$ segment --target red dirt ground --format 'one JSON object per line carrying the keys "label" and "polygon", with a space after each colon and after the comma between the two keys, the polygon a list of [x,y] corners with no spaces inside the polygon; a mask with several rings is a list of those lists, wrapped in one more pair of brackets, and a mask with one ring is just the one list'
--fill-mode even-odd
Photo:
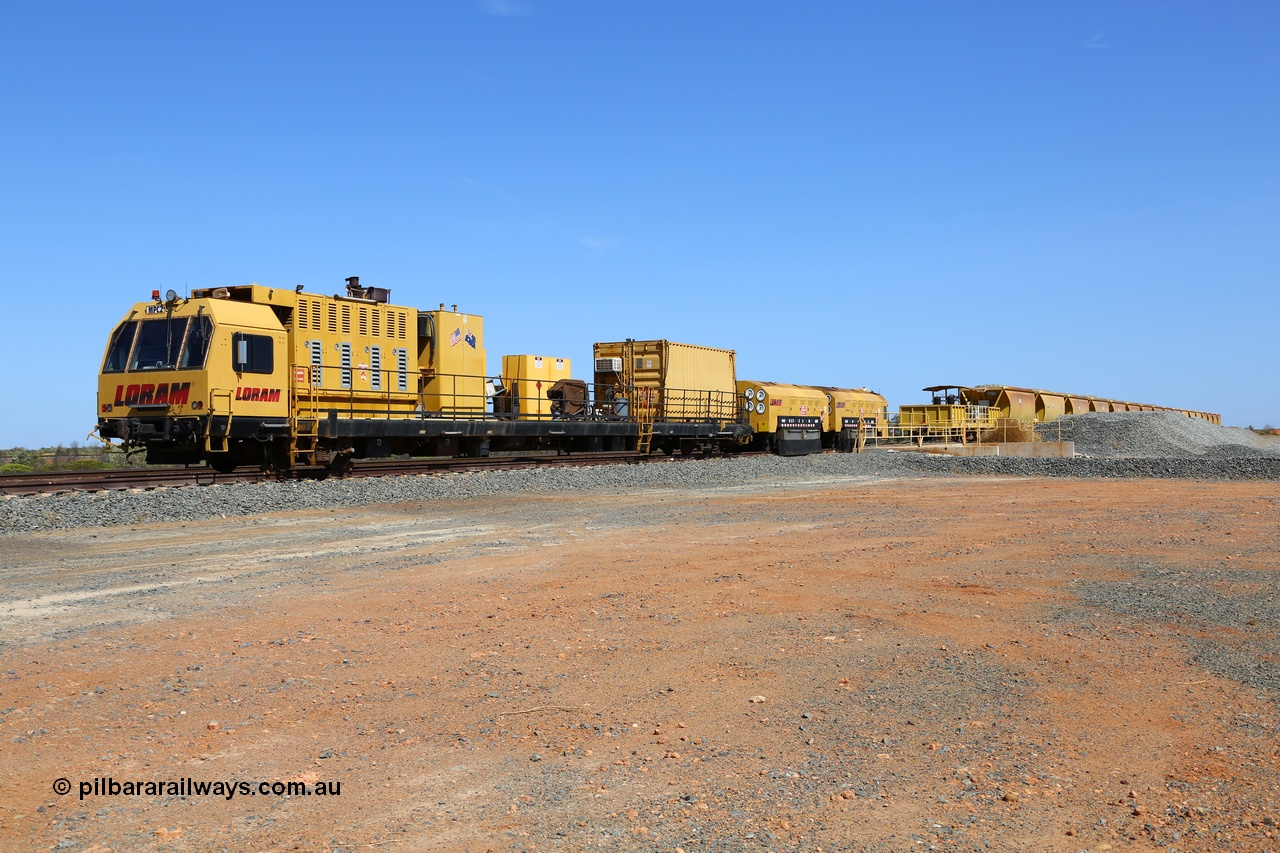
{"label": "red dirt ground", "polygon": [[[1278,850],[1278,588],[1280,496],[1275,484],[954,478],[718,492],[563,495],[380,507],[2,538],[5,590],[0,612],[0,845],[5,850],[821,850]],[[93,780],[123,784],[184,780],[341,785],[337,796],[93,794]]]}

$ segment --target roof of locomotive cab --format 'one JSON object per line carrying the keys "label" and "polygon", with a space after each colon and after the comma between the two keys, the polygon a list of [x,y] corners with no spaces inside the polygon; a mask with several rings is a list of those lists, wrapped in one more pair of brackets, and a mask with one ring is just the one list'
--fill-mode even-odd
{"label": "roof of locomotive cab", "polygon": [[[240,285],[224,287],[198,288],[192,291],[191,299],[216,299],[223,302],[254,303],[271,306],[296,307],[298,295],[313,295],[303,294],[299,291],[266,287],[255,283],[247,285]],[[218,292],[225,292],[226,296],[218,296]]]}
{"label": "roof of locomotive cab", "polygon": [[135,303],[121,321],[164,319],[168,317],[187,317],[201,315],[209,317],[217,324],[223,324],[276,331],[282,330],[283,326],[269,304],[214,298],[193,298],[179,299],[174,302],[171,311],[166,303],[153,300]]}

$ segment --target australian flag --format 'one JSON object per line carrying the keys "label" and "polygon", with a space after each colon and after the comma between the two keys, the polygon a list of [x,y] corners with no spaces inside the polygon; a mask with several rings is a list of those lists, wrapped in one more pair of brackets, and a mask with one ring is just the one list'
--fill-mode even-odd
{"label": "australian flag", "polygon": [[465,342],[473,349],[475,349],[477,344],[477,338],[475,334],[469,331],[465,337]]}

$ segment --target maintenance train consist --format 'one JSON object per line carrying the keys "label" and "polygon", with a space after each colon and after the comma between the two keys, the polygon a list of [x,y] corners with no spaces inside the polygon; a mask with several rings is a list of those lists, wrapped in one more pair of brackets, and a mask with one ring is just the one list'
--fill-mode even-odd
{"label": "maintenance train consist", "polygon": [[[757,447],[792,456],[829,448],[850,451],[891,432],[886,398],[867,389],[818,387],[738,380],[733,351],[653,340],[595,343],[592,384],[572,378],[568,357],[504,354],[500,376],[487,376],[483,317],[443,306],[429,311],[390,304],[388,289],[364,287],[352,276],[343,295],[326,296],[256,285],[196,289],[188,299],[171,292],[134,305],[109,337],[99,378],[97,432],[104,440],[120,439],[127,449],[145,449],[148,463],[187,464],[203,462],[224,473],[244,464],[282,469],[320,465],[342,470],[353,459],[397,454],[479,456],[502,450],[728,452]],[[1030,394],[1040,420],[1106,402],[1111,410],[1133,410],[1135,405],[1059,395],[1063,406],[1020,388],[960,388],[924,407],[902,407],[899,417],[933,436],[954,436],[957,417],[962,438],[977,422],[1026,415],[1023,394]]]}

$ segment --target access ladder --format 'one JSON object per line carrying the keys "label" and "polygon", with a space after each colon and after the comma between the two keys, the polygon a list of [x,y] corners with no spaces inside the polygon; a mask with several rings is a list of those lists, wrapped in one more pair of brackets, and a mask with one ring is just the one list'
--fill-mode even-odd
{"label": "access ladder", "polygon": [[[313,371],[298,366],[290,391],[290,434],[289,457],[290,467],[295,468],[301,465],[316,465],[315,456],[318,444],[319,418],[316,412],[316,389],[317,383]],[[301,382],[306,382],[300,390],[299,386]]]}
{"label": "access ladder", "polygon": [[[210,453],[225,452],[230,450],[229,440],[233,417],[232,404],[233,398],[231,389],[212,389],[210,393],[210,406],[209,416],[206,422],[205,439],[205,450]],[[221,435],[214,435],[213,430],[215,415],[219,411],[218,400],[225,397],[226,413],[226,423]]]}
{"label": "access ladder", "polygon": [[654,419],[655,412],[652,402],[653,388],[637,388],[634,395],[637,399],[636,413],[638,429],[637,452],[648,455],[651,451],[652,440],[654,429]]}

